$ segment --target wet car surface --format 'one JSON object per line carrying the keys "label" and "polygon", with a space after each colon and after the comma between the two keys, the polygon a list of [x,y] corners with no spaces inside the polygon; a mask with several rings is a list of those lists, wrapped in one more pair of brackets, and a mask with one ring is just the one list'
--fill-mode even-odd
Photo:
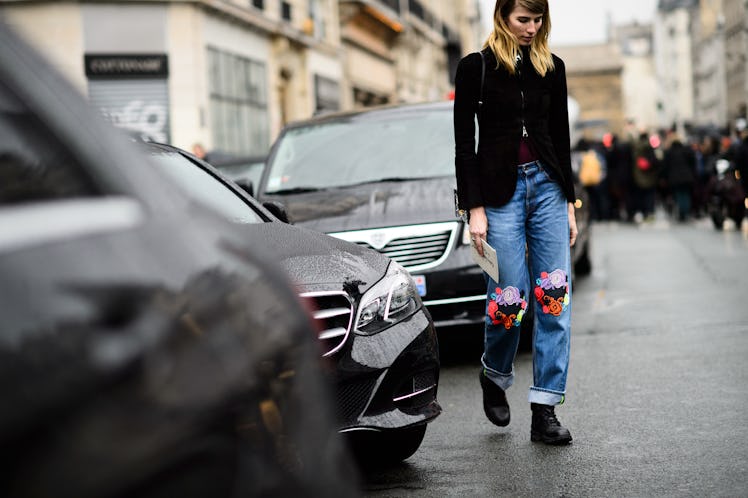
{"label": "wet car surface", "polygon": [[403,460],[416,451],[426,430],[426,424],[442,412],[436,400],[439,371],[438,345],[431,317],[421,301],[411,276],[397,263],[373,250],[307,229],[280,222],[249,195],[214,168],[184,151],[167,145],[148,144],[148,151],[157,166],[190,194],[235,223],[236,229],[255,242],[255,246],[279,263],[296,286],[298,294],[316,319],[321,353],[330,364],[336,396],[337,426],[344,433],[371,432],[371,438],[350,434],[358,453],[373,455],[382,462]]}
{"label": "wet car surface", "polygon": [[0,385],[4,398],[0,412],[0,495],[7,497],[240,496],[280,496],[329,493],[357,495],[355,474],[333,422],[329,389],[323,379],[313,326],[283,271],[230,225],[158,175],[145,155],[91,112],[78,93],[0,22],[0,317]]}

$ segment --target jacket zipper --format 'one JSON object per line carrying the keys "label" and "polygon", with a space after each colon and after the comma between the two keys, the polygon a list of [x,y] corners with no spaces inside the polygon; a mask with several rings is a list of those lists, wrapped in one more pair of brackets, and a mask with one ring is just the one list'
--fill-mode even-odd
{"label": "jacket zipper", "polygon": [[517,74],[519,82],[521,99],[521,113],[522,133],[522,137],[525,138],[530,137],[526,130],[524,113],[525,115],[525,101],[524,92],[522,86],[522,74],[521,69],[522,59],[519,55],[516,62],[521,66],[517,68]]}
{"label": "jacket zipper", "polygon": [[522,137],[525,138],[529,137],[529,136],[526,129],[524,115],[525,106],[525,102],[524,93],[522,89],[520,91],[522,104],[521,109],[522,134]]}

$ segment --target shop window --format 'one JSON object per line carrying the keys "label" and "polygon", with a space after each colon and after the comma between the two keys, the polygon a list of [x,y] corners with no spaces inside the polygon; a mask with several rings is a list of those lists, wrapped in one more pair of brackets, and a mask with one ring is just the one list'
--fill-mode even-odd
{"label": "shop window", "polygon": [[266,155],[269,145],[269,126],[267,96],[267,80],[265,64],[237,55],[208,48],[210,104],[209,113],[215,151],[238,155]]}
{"label": "shop window", "polygon": [[376,93],[360,88],[353,88],[354,100],[354,104],[356,108],[384,105],[389,103],[389,97],[385,95]]}
{"label": "shop window", "polygon": [[340,110],[340,85],[335,80],[329,79],[319,75],[314,75],[315,87],[315,114],[338,111]]}

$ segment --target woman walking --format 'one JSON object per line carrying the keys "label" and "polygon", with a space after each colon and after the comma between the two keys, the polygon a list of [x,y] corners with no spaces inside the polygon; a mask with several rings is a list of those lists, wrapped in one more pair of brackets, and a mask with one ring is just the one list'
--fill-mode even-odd
{"label": "woman walking", "polygon": [[[454,126],[456,145],[456,173],[460,208],[469,213],[469,226],[472,242],[482,253],[482,239],[497,250],[500,281],[488,280],[484,350],[480,375],[485,415],[497,426],[506,426],[511,418],[505,392],[514,382],[513,362],[518,348],[521,321],[533,299],[535,308],[533,359],[534,380],[529,392],[532,415],[531,440],[552,444],[569,444],[572,439],[570,432],[556,418],[554,407],[564,402],[570,349],[571,291],[570,270],[570,246],[574,244],[577,233],[574,211],[575,196],[570,163],[570,143],[565,70],[563,61],[549,52],[548,41],[551,25],[547,0],[496,0],[494,12],[494,28],[481,52],[468,55],[459,62],[456,75],[454,111]],[[479,126],[478,148],[476,153],[474,121],[477,115]]]}

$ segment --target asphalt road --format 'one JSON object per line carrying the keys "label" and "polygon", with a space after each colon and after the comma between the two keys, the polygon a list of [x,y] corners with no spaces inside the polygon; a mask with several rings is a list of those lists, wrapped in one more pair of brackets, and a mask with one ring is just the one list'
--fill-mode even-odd
{"label": "asphalt road", "polygon": [[572,353],[566,404],[556,409],[560,419],[572,432],[574,443],[567,447],[552,447],[530,442],[530,412],[526,394],[532,377],[530,354],[519,355],[515,365],[517,379],[508,394],[513,420],[507,428],[494,427],[483,416],[477,377],[480,353],[474,340],[461,340],[476,332],[464,328],[442,342],[444,352],[439,395],[444,412],[430,427],[420,451],[396,468],[366,471],[365,496],[532,496],[553,497],[748,496],[748,231],[715,231],[706,220],[673,225],[661,216],[654,222],[640,225],[600,224],[593,227],[593,274],[574,283]]}

